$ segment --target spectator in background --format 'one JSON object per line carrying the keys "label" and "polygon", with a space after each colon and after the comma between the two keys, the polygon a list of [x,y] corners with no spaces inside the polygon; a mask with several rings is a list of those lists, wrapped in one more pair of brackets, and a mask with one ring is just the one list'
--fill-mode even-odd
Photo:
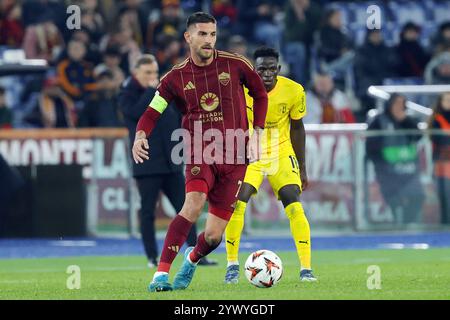
{"label": "spectator in background", "polygon": [[306,97],[308,108],[308,113],[304,118],[304,123],[320,124],[321,123],[353,123],[356,121],[351,108],[349,100],[345,94],[339,89],[335,88],[333,78],[328,74],[322,73],[318,73],[313,76],[313,88],[307,91]]}
{"label": "spectator in background", "polygon": [[374,107],[375,100],[367,95],[367,90],[370,85],[382,85],[384,79],[393,75],[393,70],[396,65],[396,56],[393,50],[385,45],[381,31],[381,30],[374,29],[367,31],[364,44],[356,51],[354,70],[355,72],[356,94],[360,100],[362,105],[362,113],[360,119],[365,119],[365,115],[368,110]]}
{"label": "spectator in background", "polygon": [[216,18],[217,22],[219,28],[225,28],[229,29],[233,27],[237,19],[238,13],[237,7],[235,5],[232,0],[212,0],[212,7],[211,11],[212,15]]}
{"label": "spectator in background", "polygon": [[164,74],[170,70],[174,65],[180,62],[180,56],[182,44],[176,37],[162,34],[158,38],[158,49],[156,53],[157,60],[160,67],[161,73]]}
{"label": "spectator in background", "polygon": [[441,210],[441,224],[450,224],[450,92],[447,92],[440,95],[433,109],[433,113],[429,121],[429,129],[434,130],[440,130],[445,131],[444,134],[431,134],[431,138],[433,145],[434,175],[436,178],[437,189]]}
{"label": "spectator in background", "polygon": [[17,0],[4,0],[0,2],[0,46],[4,45],[15,48],[21,47],[24,34],[24,30],[23,25],[21,20],[22,10],[20,5]]}
{"label": "spectator in background", "polygon": [[147,3],[140,0],[123,0],[119,8],[119,12],[118,17],[119,24],[122,29],[130,29],[130,34],[133,40],[137,43],[138,47],[142,48],[144,44],[147,34],[147,24],[150,10],[147,6]]}
{"label": "spectator in background", "polygon": [[119,26],[123,29],[129,29],[131,38],[140,47],[142,47],[144,41],[144,37],[136,11],[132,10],[128,10],[121,12],[118,18],[119,24]]}
{"label": "spectator in background", "polygon": [[78,40],[71,40],[68,45],[67,52],[68,50],[68,57],[60,62],[57,66],[57,71],[61,86],[66,93],[76,102],[81,103],[80,108],[84,104],[82,99],[86,99],[88,94],[96,89],[95,81],[93,75],[93,67],[91,63],[85,61],[84,58],[86,53],[86,49],[84,43]]}
{"label": "spectator in background", "polygon": [[41,115],[41,123],[44,128],[71,128],[75,127],[76,119],[75,106],[72,100],[61,88],[57,77],[48,77],[44,82],[42,92],[39,99],[39,111]]}
{"label": "spectator in background", "polygon": [[282,29],[278,24],[275,18],[280,11],[276,0],[247,0],[245,1],[240,1],[238,6],[239,20],[244,24],[243,29],[244,35],[249,37],[258,44],[265,45],[280,50],[282,37]]}
{"label": "spectator in background", "polygon": [[400,42],[396,48],[398,56],[398,75],[402,77],[422,77],[424,72],[425,67],[428,62],[430,57],[422,46],[419,41],[421,31],[421,27],[411,22],[409,22],[404,25],[400,34]]}
{"label": "spectator in background", "polygon": [[410,116],[406,114],[406,98],[398,94],[392,94],[385,105],[385,110],[373,118],[369,120],[368,131],[379,130],[385,132],[390,132],[393,134],[374,136],[368,137],[366,141],[366,152],[368,157],[373,163],[375,168],[376,178],[379,184],[381,192],[385,201],[390,208],[394,216],[396,223],[401,224],[420,223],[422,210],[422,206],[424,201],[424,192],[423,187],[420,181],[417,147],[417,141],[421,138],[421,133],[415,134],[395,134],[396,130],[409,129],[418,129],[418,121]]}
{"label": "spectator in background", "polygon": [[23,43],[23,47],[27,59],[45,59],[51,65],[55,64],[64,47],[63,37],[56,26],[52,21],[50,15],[43,15],[38,23],[27,27],[25,33]]}
{"label": "spectator in background", "polygon": [[6,104],[6,98],[5,94],[6,92],[4,88],[0,86],[0,129],[8,129],[12,128],[12,113],[10,109]]}
{"label": "spectator in background", "polygon": [[126,79],[120,66],[121,57],[119,49],[116,47],[110,47],[106,49],[103,55],[103,62],[95,67],[94,72],[94,76],[98,76],[101,72],[107,71],[111,72],[113,81],[115,85],[116,91],[118,91],[122,82]]}
{"label": "spectator in background", "polygon": [[69,38],[70,32],[66,25],[66,20],[68,16],[66,11],[67,7],[64,1],[46,0],[22,0],[22,20],[25,28],[40,23],[44,20],[52,21],[62,35],[65,41]]}
{"label": "spectator in background", "polygon": [[229,38],[227,46],[227,51],[234,53],[236,53],[246,57],[248,56],[248,48],[247,41],[242,36],[238,35],[234,35]]}
{"label": "spectator in background", "polygon": [[117,47],[121,55],[120,67],[124,72],[126,77],[130,72],[130,68],[136,60],[141,54],[141,51],[137,43],[133,40],[132,35],[132,30],[128,27],[121,28],[119,27],[106,36],[105,36],[100,47],[105,49],[109,47]]}
{"label": "spectator in background", "polygon": [[284,52],[286,61],[289,64],[293,79],[300,83],[305,84],[309,78],[309,69],[306,62],[309,61],[311,45],[313,44],[313,34],[318,30],[321,19],[322,12],[320,7],[317,3],[310,0],[290,0],[286,3],[285,12],[285,25],[284,32],[286,43]]}
{"label": "spectator in background", "polygon": [[81,26],[89,32],[90,37],[94,43],[98,43],[103,35],[105,30],[105,25],[104,20],[102,16],[98,10],[98,0],[84,0],[81,6],[82,10],[81,15]]}
{"label": "spectator in background", "polygon": [[450,21],[448,21],[441,24],[437,33],[433,39],[432,40],[432,48],[433,56],[436,56],[450,48]]}
{"label": "spectator in background", "polygon": [[218,27],[221,31],[218,35],[216,45],[223,47],[227,46],[230,37],[236,34],[240,34],[240,25],[238,19],[238,8],[236,4],[238,0],[212,0],[211,14],[216,18]]}
{"label": "spectator in background", "polygon": [[162,0],[162,7],[160,15],[153,16],[149,24],[146,41],[146,48],[152,52],[156,52],[158,44],[158,37],[170,37],[180,39],[185,27],[184,24],[184,18],[183,13],[180,6],[179,0]]}
{"label": "spectator in background", "polygon": [[341,74],[347,70],[351,65],[354,55],[352,48],[352,44],[351,40],[342,30],[343,27],[341,13],[338,9],[329,9],[324,15],[324,23],[319,31],[318,44],[318,55],[321,65],[321,69],[329,72],[333,72],[337,74]]}
{"label": "spectator in background", "polygon": [[119,118],[119,114],[117,98],[118,88],[116,82],[115,82],[113,73],[108,70],[105,70],[96,76],[96,82],[97,90],[89,95],[85,105],[80,114],[78,123],[78,127],[117,127],[121,126],[121,122]]}
{"label": "spectator in background", "polygon": [[426,66],[424,76],[426,84],[450,84],[450,46],[448,49],[437,56],[430,61]]}
{"label": "spectator in background", "polygon": [[[81,27],[83,28],[74,30],[70,39],[71,40],[77,40],[83,42],[86,49],[86,54],[85,52],[84,60],[91,63],[91,64],[96,65],[100,63],[102,59],[102,56],[100,52],[97,44],[91,39],[91,35],[88,29]],[[66,47],[61,55],[59,61],[60,61],[68,56],[67,49]]]}

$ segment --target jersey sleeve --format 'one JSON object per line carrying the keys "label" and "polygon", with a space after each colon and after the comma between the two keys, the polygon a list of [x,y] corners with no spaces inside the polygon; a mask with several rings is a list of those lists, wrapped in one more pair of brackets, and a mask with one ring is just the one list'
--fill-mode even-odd
{"label": "jersey sleeve", "polygon": [[152,133],[160,116],[175,97],[173,90],[171,90],[169,79],[169,74],[168,74],[162,78],[153,97],[144,113],[141,116],[137,124],[136,132],[140,131],[144,131],[147,137]]}
{"label": "jersey sleeve", "polygon": [[154,109],[160,113],[164,112],[164,111],[172,100],[174,100],[175,96],[169,81],[170,81],[170,74],[168,74],[162,78],[158,86],[153,98],[149,104],[149,108]]}
{"label": "jersey sleeve", "polygon": [[306,95],[304,90],[302,86],[299,86],[294,89],[296,93],[293,98],[294,99],[292,105],[291,104],[290,117],[291,119],[296,120],[302,119],[307,113],[306,106]]}

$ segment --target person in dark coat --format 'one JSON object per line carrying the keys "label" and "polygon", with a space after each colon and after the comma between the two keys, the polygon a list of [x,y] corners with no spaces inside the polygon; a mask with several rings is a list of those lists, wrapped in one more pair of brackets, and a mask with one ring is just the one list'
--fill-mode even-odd
{"label": "person in dark coat", "polygon": [[[136,180],[141,198],[141,208],[140,213],[142,238],[145,251],[151,267],[156,266],[157,262],[156,258],[158,254],[154,224],[156,203],[160,191],[164,192],[177,212],[181,211],[185,197],[185,179],[182,165],[174,164],[171,159],[171,151],[178,141],[171,141],[172,132],[181,127],[181,115],[174,105],[170,105],[161,117],[148,142],[152,146],[150,159],[141,164],[133,163],[133,175]],[[144,112],[155,94],[158,83],[158,65],[154,55],[142,55],[137,61],[131,76],[125,80],[120,89],[118,99],[120,108],[124,117],[125,124],[129,132],[131,146],[135,138],[136,126],[140,117]],[[195,246],[197,239],[195,224],[187,237],[187,246]],[[205,265],[215,264],[217,263],[203,258],[199,263]]]}
{"label": "person in dark coat", "polygon": [[418,130],[418,121],[406,113],[406,97],[393,93],[385,106],[385,111],[369,120],[368,131],[378,130],[383,131],[375,136],[368,136],[366,143],[366,151],[368,158],[374,163],[376,178],[379,184],[381,193],[386,203],[391,209],[397,224],[403,224],[420,223],[425,194],[420,180],[419,167],[419,159],[417,149],[417,141],[422,137],[421,133],[396,133],[396,131],[408,129],[413,130]]}
{"label": "person in dark coat", "polygon": [[[445,92],[439,96],[437,103],[433,109],[433,113],[430,118],[428,128],[434,132],[431,135],[431,139],[433,147],[434,175],[436,181],[437,189],[441,210],[441,223],[443,224],[450,225],[450,141],[450,92]],[[443,134],[436,134],[435,132],[440,130]]]}
{"label": "person in dark coat", "polygon": [[342,31],[342,24],[341,11],[338,9],[330,9],[325,12],[323,20],[324,20],[323,25],[319,31],[319,44],[318,53],[319,57],[327,63],[331,63],[342,57],[345,53],[350,51],[353,46],[351,39]]}
{"label": "person in dark coat", "polygon": [[420,37],[421,27],[411,22],[408,22],[403,27],[400,36],[400,42],[396,48],[398,56],[398,73],[400,77],[422,77],[426,66],[430,59],[429,55],[419,41]]}
{"label": "person in dark coat", "polygon": [[372,30],[368,30],[366,36],[364,44],[356,51],[354,70],[355,70],[356,83],[357,87],[356,93],[361,102],[361,116],[365,116],[368,110],[375,106],[375,100],[368,95],[367,90],[370,85],[382,85],[384,79],[395,75],[392,71],[396,65],[396,56],[394,50],[385,44],[383,38],[381,31],[377,29]]}

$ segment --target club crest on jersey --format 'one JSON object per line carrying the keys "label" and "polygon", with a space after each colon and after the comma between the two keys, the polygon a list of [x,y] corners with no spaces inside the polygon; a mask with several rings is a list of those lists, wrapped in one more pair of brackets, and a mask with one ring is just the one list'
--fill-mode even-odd
{"label": "club crest on jersey", "polygon": [[216,109],[218,107],[219,103],[219,99],[216,94],[209,92],[207,92],[201,97],[200,102],[201,107],[206,111],[212,111]]}
{"label": "club crest on jersey", "polygon": [[304,99],[305,100],[304,94],[301,99],[300,110],[298,110],[302,113],[305,112],[306,106]]}
{"label": "club crest on jersey", "polygon": [[284,113],[282,114],[286,113],[287,109],[287,104],[285,103],[280,103],[279,106],[280,113]]}
{"label": "club crest on jersey", "polygon": [[219,74],[218,79],[219,77],[219,81],[222,85],[227,86],[230,80],[230,74],[225,72],[221,72],[223,73]]}

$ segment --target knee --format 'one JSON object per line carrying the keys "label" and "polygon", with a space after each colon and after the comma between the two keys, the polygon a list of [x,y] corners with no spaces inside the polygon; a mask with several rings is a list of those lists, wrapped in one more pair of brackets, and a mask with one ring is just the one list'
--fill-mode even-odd
{"label": "knee", "polygon": [[239,202],[242,202],[241,205],[245,205],[243,203],[247,204],[252,195],[257,193],[257,190],[251,184],[244,182],[241,188],[238,196],[238,200],[240,200],[237,203],[238,206]]}
{"label": "knee", "polygon": [[206,199],[206,195],[203,193],[190,193],[186,198],[185,202],[181,211],[180,214],[184,217],[193,222],[195,222],[200,214],[204,206]]}
{"label": "knee", "polygon": [[221,243],[222,239],[222,232],[221,232],[217,230],[206,230],[205,233],[205,239],[207,243],[211,246],[217,246]]}
{"label": "knee", "polygon": [[283,204],[285,208],[289,205],[295,202],[299,202],[299,197],[300,191],[298,187],[299,186],[292,185],[288,185],[290,186],[286,186],[279,190],[279,197]]}

